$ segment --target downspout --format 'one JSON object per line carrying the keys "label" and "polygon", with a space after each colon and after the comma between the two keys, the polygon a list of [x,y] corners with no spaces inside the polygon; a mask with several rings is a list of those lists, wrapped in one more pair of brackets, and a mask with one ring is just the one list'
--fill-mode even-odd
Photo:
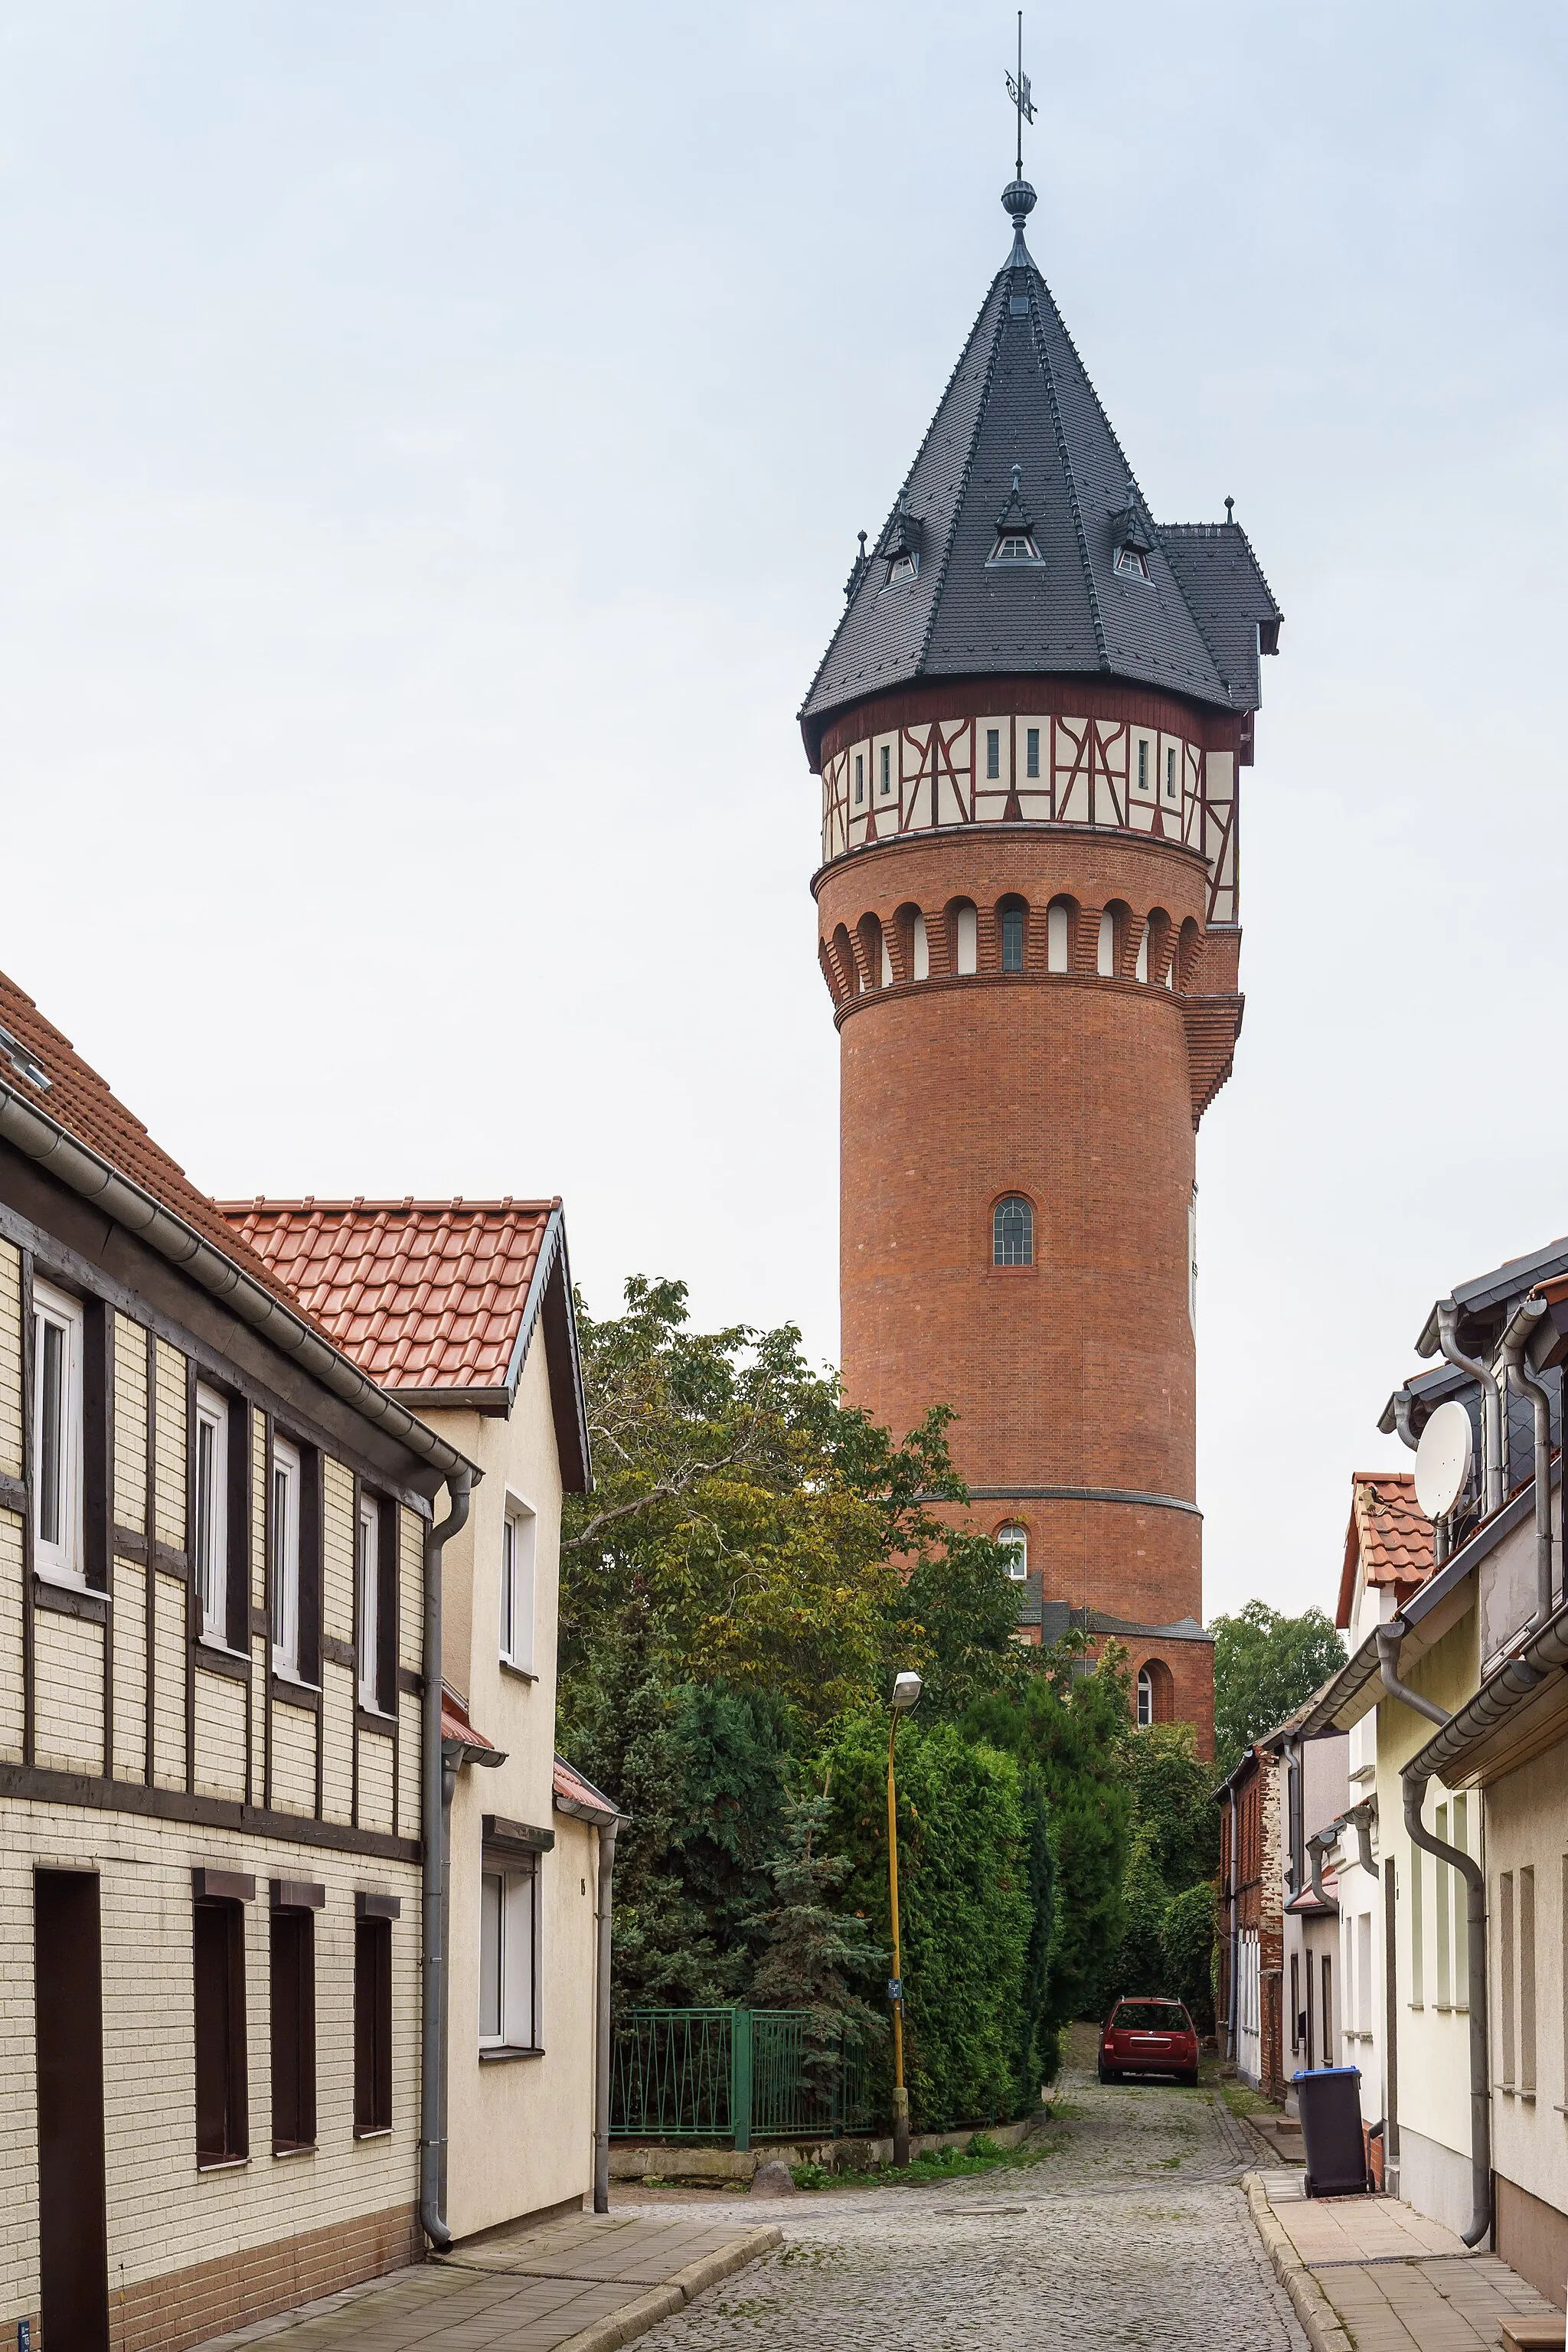
{"label": "downspout", "polygon": [[1303,1844],[1304,1815],[1303,1769],[1300,1739],[1298,1736],[1283,1741],[1282,1746],[1288,1770],[1288,1829],[1289,1848],[1289,1867],[1291,1895],[1302,1893],[1305,1870],[1305,1856]]}
{"label": "downspout", "polygon": [[[1492,2228],[1489,2091],[1489,2044],[1484,1875],[1478,1861],[1428,1831],[1420,1817],[1430,1774],[1406,1769],[1401,1773],[1405,1829],[1413,1843],[1458,1872],[1466,1885],[1468,1963],[1472,2209],[1470,2224],[1460,2235],[1466,2246],[1477,2247]],[[1452,1719],[1445,1709],[1399,1681],[1397,1668],[1405,1628],[1396,1622],[1378,1629],[1377,1643],[1384,1687],[1387,1694],[1442,1727]]]}
{"label": "downspout", "polygon": [[422,1827],[421,2131],[419,2158],[419,2223],[437,2252],[447,2252],[453,2242],[443,2213],[442,2167],[444,2150],[446,2073],[443,2042],[446,1979],[443,1896],[449,1800],[441,1734],[442,1690],[442,1564],[445,1545],[467,1522],[474,1475],[467,1466],[448,1478],[448,1517],[426,1529],[423,1556],[424,1615],[422,1665],[421,1810]]}
{"label": "downspout", "polygon": [[1306,1843],[1310,1864],[1310,1885],[1314,1897],[1326,1906],[1329,1900],[1322,1884],[1322,1872],[1325,1857],[1324,1843],[1321,1833],[1315,1833]]}
{"label": "downspout", "polygon": [[1503,1503],[1504,1470],[1501,1439],[1500,1401],[1495,1378],[1484,1362],[1461,1354],[1455,1337],[1458,1309],[1452,1298],[1438,1303],[1439,1348],[1445,1359],[1477,1381],[1480,1384],[1482,1407],[1482,1477],[1484,1515],[1489,1516]]}
{"label": "downspout", "polygon": [[1532,1405],[1534,1448],[1534,1517],[1536,1541],[1536,1611],[1531,1630],[1539,1631],[1552,1614],[1553,1591],[1551,1480],[1551,1394],[1528,1366],[1524,1350],[1548,1309],[1543,1299],[1525,1299],[1502,1334],[1499,1360],[1513,1393],[1529,1397]]}
{"label": "downspout", "polygon": [[605,2214],[609,2209],[609,2131],[612,2053],[611,2033],[612,1887],[616,1844],[621,1817],[615,1815],[598,1829],[596,1991],[596,2029],[594,2183],[594,2212]]}
{"label": "downspout", "polygon": [[1230,1965],[1229,1976],[1228,2022],[1229,2058],[1234,2062],[1238,2056],[1237,2004],[1237,1975],[1239,1958],[1237,1824],[1236,1790],[1233,1782],[1228,1794],[1230,1823],[1229,1854],[1230,1865],[1229,1909],[1230,1913],[1229,1936]]}

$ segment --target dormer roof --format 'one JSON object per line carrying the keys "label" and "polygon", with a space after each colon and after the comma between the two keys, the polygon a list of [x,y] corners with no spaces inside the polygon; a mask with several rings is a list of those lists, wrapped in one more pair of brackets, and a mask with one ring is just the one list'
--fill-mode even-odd
{"label": "dormer roof", "polygon": [[[800,712],[812,761],[828,718],[854,703],[922,678],[1017,673],[1099,675],[1156,688],[1239,714],[1259,705],[1258,653],[1276,651],[1282,617],[1242,528],[1235,522],[1154,527],[1127,458],[1022,234],[1033,192],[1019,183],[1004,198],[1016,226],[1012,255],[994,278],[877,547],[885,549],[895,532],[919,531],[920,564],[893,578],[885,561],[853,569],[844,613]],[[1008,569],[987,565],[1016,466],[1026,494],[1039,562]],[[1145,579],[1116,570],[1130,499],[1147,546]]]}
{"label": "dormer roof", "polygon": [[1352,1619],[1357,1580],[1371,1586],[1392,1585],[1402,1601],[1430,1577],[1434,1564],[1432,1523],[1416,1503],[1413,1474],[1379,1472],[1352,1474],[1352,1506],[1347,1528],[1336,1620],[1339,1630],[1348,1630]]}

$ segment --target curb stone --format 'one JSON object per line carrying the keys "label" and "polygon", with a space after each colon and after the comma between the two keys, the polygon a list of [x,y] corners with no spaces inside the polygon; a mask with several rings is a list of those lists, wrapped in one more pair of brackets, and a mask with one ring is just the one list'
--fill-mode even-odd
{"label": "curb stone", "polygon": [[684,2309],[696,2296],[784,2243],[783,2231],[775,2225],[752,2229],[732,2243],[687,2265],[665,2285],[645,2293],[631,2303],[563,2342],[555,2352],[619,2352],[619,2348]]}
{"label": "curb stone", "polygon": [[1262,2182],[1255,2174],[1247,2174],[1243,2181],[1252,2219],[1279,2281],[1289,2295],[1314,2352],[1354,2352],[1353,2342],[1315,2277],[1302,2262],[1269,2205]]}

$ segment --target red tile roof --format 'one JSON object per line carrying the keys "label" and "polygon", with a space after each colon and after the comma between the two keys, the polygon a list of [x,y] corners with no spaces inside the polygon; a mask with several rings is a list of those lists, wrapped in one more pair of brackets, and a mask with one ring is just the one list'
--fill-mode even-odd
{"label": "red tile roof", "polygon": [[1352,1473],[1352,1499],[1347,1531],[1336,1623],[1342,1631],[1349,1628],[1358,1571],[1365,1584],[1394,1586],[1399,1598],[1405,1598],[1429,1578],[1434,1567],[1432,1523],[1416,1503],[1413,1474]]}
{"label": "red tile roof", "polygon": [[563,1809],[602,1815],[606,1822],[615,1817],[616,1809],[613,1801],[557,1754],[553,1760],[552,1800]]}
{"label": "red tile roof", "polygon": [[299,1314],[302,1311],[297,1296],[240,1237],[216,1202],[193,1184],[182,1168],[153,1140],[144,1127],[14,982],[0,972],[0,1024],[34,1060],[50,1083],[38,1087],[18,1066],[17,1058],[0,1042],[0,1079],[26,1104],[59,1128],[191,1228],[254,1281]]}
{"label": "red tile roof", "polygon": [[487,1751],[500,1761],[505,1761],[502,1752],[496,1749],[495,1743],[471,1724],[467,1704],[443,1682],[441,1699],[441,1738],[444,1742],[455,1742],[473,1751]]}
{"label": "red tile roof", "polygon": [[551,1217],[560,1201],[416,1201],[257,1200],[221,1204],[231,1226],[301,1301],[340,1348],[382,1387],[395,1391],[498,1391],[505,1386]]}

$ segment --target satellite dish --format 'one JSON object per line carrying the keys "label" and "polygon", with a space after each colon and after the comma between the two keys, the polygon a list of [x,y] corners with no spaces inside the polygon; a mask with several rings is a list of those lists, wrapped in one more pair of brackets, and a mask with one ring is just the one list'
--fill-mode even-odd
{"label": "satellite dish", "polygon": [[1433,1519],[1446,1515],[1451,1510],[1464,1490],[1471,1466],[1473,1452],[1472,1424],[1465,1406],[1454,1399],[1436,1406],[1423,1429],[1415,1454],[1415,1496],[1424,1513]]}

